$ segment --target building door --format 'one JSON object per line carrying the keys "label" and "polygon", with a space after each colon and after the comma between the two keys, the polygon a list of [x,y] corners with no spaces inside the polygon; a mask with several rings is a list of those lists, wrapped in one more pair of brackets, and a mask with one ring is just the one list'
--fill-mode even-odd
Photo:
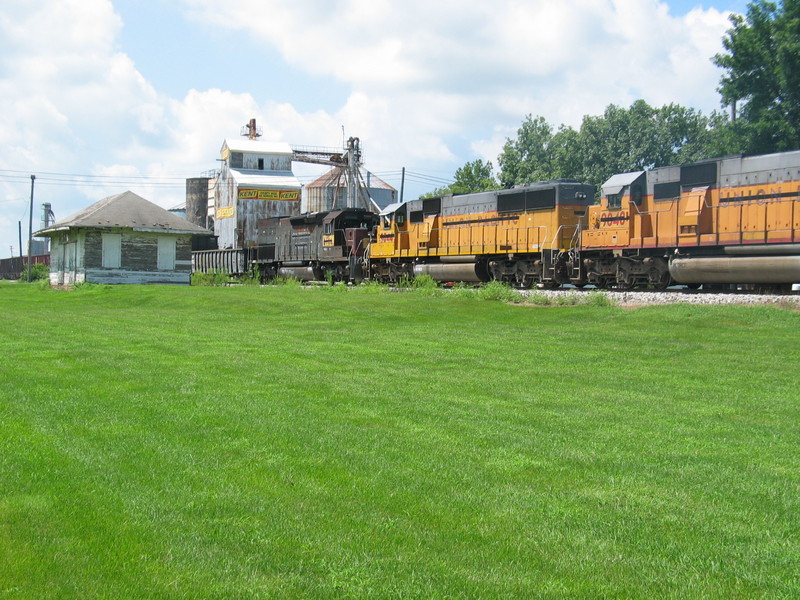
{"label": "building door", "polygon": [[175,269],[176,249],[176,238],[171,236],[158,236],[158,247],[157,266],[158,270],[166,270],[171,271]]}
{"label": "building door", "polygon": [[76,282],[77,258],[77,243],[73,241],[63,245],[64,252],[63,257],[62,268],[59,273],[59,284],[64,285],[74,285]]}
{"label": "building door", "polygon": [[121,248],[122,234],[102,233],[102,268],[119,269],[121,265]]}

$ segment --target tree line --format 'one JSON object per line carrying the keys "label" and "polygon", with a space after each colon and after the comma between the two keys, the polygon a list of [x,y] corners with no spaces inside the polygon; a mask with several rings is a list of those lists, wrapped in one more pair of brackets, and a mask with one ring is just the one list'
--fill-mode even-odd
{"label": "tree line", "polygon": [[800,149],[800,0],[782,0],[777,3],[764,0],[754,0],[748,4],[745,15],[731,15],[731,26],[722,39],[724,51],[711,60],[724,70],[718,89],[724,109],[705,116],[701,111],[675,104],[653,107],[643,100],[637,100],[628,108],[610,104],[601,116],[585,116],[579,128],[562,125],[556,128],[543,117],[527,114],[514,139],[508,138],[497,160],[500,171],[495,175],[493,162],[479,159],[467,163],[455,172],[453,184],[432,191],[430,197],[506,188],[519,184],[556,179],[573,179],[599,186],[613,174],[684,163],[733,154],[758,154]]}

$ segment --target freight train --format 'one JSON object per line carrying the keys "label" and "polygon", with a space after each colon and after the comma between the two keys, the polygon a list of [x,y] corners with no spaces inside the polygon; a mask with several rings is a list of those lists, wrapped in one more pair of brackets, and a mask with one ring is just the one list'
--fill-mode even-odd
{"label": "freight train", "polygon": [[498,191],[420,199],[389,205],[378,216],[358,208],[260,220],[248,261],[266,279],[281,275],[303,279],[359,280],[363,277],[391,284],[423,274],[444,282],[482,282],[496,279],[522,288],[594,285],[599,288],[664,288],[677,283],[691,287],[733,285],[783,288],[800,281],[800,151],[757,156],[719,158],[696,163],[614,175],[601,188],[599,203],[595,203],[593,186],[569,180],[541,182]]}
{"label": "freight train", "polygon": [[384,281],[425,273],[440,281],[508,281],[526,289],[534,284],[544,287],[593,285],[600,288],[630,289],[636,287],[664,288],[675,283],[696,287],[726,284],[784,287],[800,281],[800,151],[757,156],[719,158],[696,163],[614,175],[602,186],[600,202],[594,205],[591,187],[570,181],[554,181],[494,192],[413,201],[385,209],[368,254],[371,277]]}

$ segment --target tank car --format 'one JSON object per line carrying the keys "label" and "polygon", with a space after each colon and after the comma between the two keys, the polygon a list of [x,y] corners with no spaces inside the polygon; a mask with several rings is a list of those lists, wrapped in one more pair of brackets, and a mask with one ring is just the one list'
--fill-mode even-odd
{"label": "tank car", "polygon": [[662,288],[676,282],[694,287],[727,284],[785,287],[800,280],[800,151],[767,155],[726,157],[696,163],[614,175],[603,185],[600,204],[589,208],[587,222],[581,233],[579,252],[573,254],[572,269],[582,269],[585,280],[600,287],[612,285],[623,289],[646,286]]}
{"label": "tank car", "polygon": [[368,257],[370,276],[376,280],[393,283],[402,278],[426,274],[439,281],[483,282],[493,279],[528,288],[535,284],[553,287],[565,283],[582,284],[580,269],[568,270],[570,248],[575,247],[580,221],[593,199],[593,187],[568,179],[520,186],[513,189],[415,200],[391,205],[383,210]]}
{"label": "tank car", "polygon": [[304,281],[320,280],[355,281],[362,279],[362,259],[369,242],[369,237],[377,222],[378,215],[363,209],[349,208],[338,210],[308,213],[291,217],[275,217],[259,220],[257,226],[257,245],[251,262],[258,270],[262,280],[269,280],[279,276],[295,278]]}

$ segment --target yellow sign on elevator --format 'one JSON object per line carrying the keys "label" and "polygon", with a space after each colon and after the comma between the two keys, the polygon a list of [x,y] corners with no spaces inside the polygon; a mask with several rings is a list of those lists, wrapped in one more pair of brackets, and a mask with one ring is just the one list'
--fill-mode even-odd
{"label": "yellow sign on elevator", "polygon": [[240,189],[238,192],[238,199],[247,199],[271,201],[295,201],[299,200],[299,190],[264,190]]}

